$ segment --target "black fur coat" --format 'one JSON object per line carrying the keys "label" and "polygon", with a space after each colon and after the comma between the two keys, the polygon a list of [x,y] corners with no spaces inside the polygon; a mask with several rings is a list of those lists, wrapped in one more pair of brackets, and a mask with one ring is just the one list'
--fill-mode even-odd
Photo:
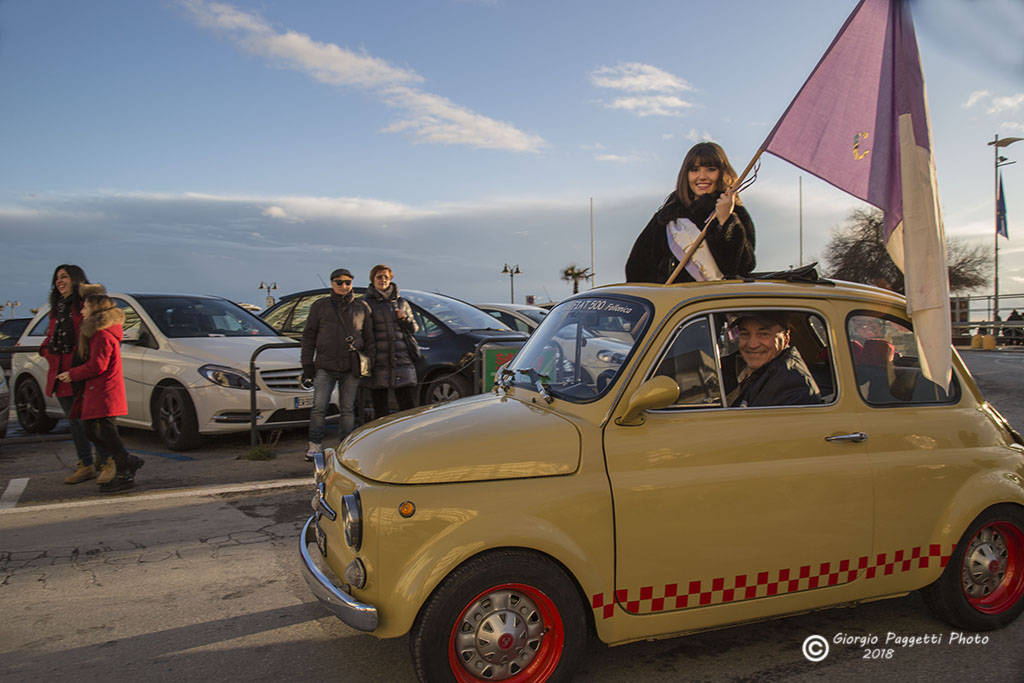
{"label": "black fur coat", "polygon": [[[668,244],[666,225],[679,218],[688,218],[701,230],[708,216],[714,211],[719,193],[700,196],[690,207],[686,207],[675,197],[664,205],[652,218],[635,242],[626,263],[626,281],[631,282],[647,282],[664,284],[678,263]],[[753,222],[744,207],[736,205],[725,226],[720,225],[717,219],[713,219],[706,237],[706,242],[719,268],[727,279],[749,275],[755,267],[755,234]],[[675,282],[686,282],[694,280],[684,268],[676,278]]]}

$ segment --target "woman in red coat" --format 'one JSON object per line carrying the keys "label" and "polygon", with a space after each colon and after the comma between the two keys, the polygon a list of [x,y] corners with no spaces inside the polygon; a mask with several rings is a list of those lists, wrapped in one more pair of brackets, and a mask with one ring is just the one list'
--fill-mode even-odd
{"label": "woman in red coat", "polygon": [[66,484],[75,484],[94,478],[98,469],[103,469],[99,482],[107,481],[114,476],[113,463],[103,451],[98,451],[94,463],[93,448],[85,433],[81,420],[71,417],[73,390],[70,384],[56,381],[58,374],[71,368],[82,319],[81,307],[83,294],[79,289],[89,283],[84,271],[78,265],[62,264],[55,268],[49,300],[50,310],[47,334],[40,347],[39,354],[47,360],[49,366],[44,390],[47,395],[55,395],[69,421],[70,430],[79,460],[75,472],[65,479]]}
{"label": "woman in red coat", "polygon": [[72,414],[83,421],[87,437],[100,448],[111,454],[116,466],[116,474],[113,479],[100,485],[101,492],[118,491],[134,485],[134,474],[143,463],[142,459],[128,453],[119,436],[114,417],[127,414],[127,403],[121,361],[120,344],[123,334],[122,327],[125,317],[114,301],[104,294],[90,293],[85,297],[82,310],[83,317],[76,352],[77,359],[83,362],[56,376],[61,382],[84,382],[84,389],[76,396]]}

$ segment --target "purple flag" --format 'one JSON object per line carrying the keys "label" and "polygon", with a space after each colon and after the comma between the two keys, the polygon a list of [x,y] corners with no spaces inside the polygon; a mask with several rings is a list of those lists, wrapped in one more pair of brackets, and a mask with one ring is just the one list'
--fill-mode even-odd
{"label": "purple flag", "polygon": [[763,149],[786,160],[884,211],[884,238],[890,255],[905,274],[907,306],[915,325],[924,375],[947,387],[951,371],[950,326],[945,240],[940,216],[923,75],[908,5],[900,0],[861,0],[766,140]]}

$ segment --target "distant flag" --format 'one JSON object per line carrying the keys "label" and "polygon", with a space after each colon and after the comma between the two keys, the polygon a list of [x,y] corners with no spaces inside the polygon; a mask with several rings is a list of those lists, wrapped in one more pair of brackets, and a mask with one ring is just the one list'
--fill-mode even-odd
{"label": "distant flag", "polygon": [[996,230],[998,234],[1008,239],[1008,227],[1002,177],[1000,173],[997,201],[996,202]]}
{"label": "distant flag", "polygon": [[861,0],[766,140],[763,149],[786,160],[884,211],[883,237],[891,257],[905,275],[907,305],[914,324],[923,374],[946,388],[951,377],[951,333],[945,240],[939,205],[924,82],[908,4],[899,0]]}

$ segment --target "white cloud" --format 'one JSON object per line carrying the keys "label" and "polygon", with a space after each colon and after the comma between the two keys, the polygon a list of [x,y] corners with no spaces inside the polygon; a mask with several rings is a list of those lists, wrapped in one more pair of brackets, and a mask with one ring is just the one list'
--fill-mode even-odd
{"label": "white cloud", "polygon": [[1021,108],[1024,103],[1024,93],[1018,93],[1002,96],[997,96],[986,90],[980,90],[971,93],[963,105],[964,108],[971,108],[980,104],[986,106],[986,113],[991,114],[997,114],[1009,111],[1015,111]]}
{"label": "white cloud", "polygon": [[680,115],[681,111],[695,106],[675,96],[653,95],[637,96],[619,98],[604,106],[613,109],[623,109],[634,113],[642,117],[653,115],[674,116]]}
{"label": "white cloud", "polygon": [[269,217],[276,218],[284,219],[288,217],[288,214],[281,207],[277,206],[270,206],[263,210],[262,215]]}
{"label": "white cloud", "polygon": [[1016,121],[1008,121],[1000,124],[1000,127],[1005,130],[1018,131],[1024,132],[1024,123]]}
{"label": "white cloud", "polygon": [[632,62],[615,65],[598,68],[590,74],[591,81],[598,87],[617,89],[632,92],[675,92],[695,89],[683,79],[651,65]]}
{"label": "white cloud", "polygon": [[962,106],[965,108],[971,108],[981,101],[991,97],[991,93],[986,90],[981,90],[972,92]]}
{"label": "white cloud", "polygon": [[225,32],[237,44],[252,53],[304,73],[321,82],[338,87],[355,87],[369,91],[394,108],[407,111],[398,121],[382,129],[386,132],[406,132],[419,142],[466,145],[471,147],[536,153],[546,144],[542,137],[522,132],[511,123],[495,120],[462,107],[444,97],[413,88],[410,84],[424,82],[424,78],[410,69],[400,68],[374,56],[358,53],[335,44],[315,41],[308,35],[289,30],[278,31],[259,16],[239,10],[228,4],[198,0],[181,0],[200,26]]}
{"label": "white cloud", "polygon": [[411,116],[384,127],[383,132],[395,132],[412,131],[420,141],[444,144],[465,144],[473,147],[531,152],[536,152],[546,144],[542,137],[525,133],[509,123],[495,120],[481,115],[455,104],[446,98],[403,86],[397,86],[384,91],[385,100],[394,106],[408,110]]}
{"label": "white cloud", "polygon": [[687,139],[694,143],[706,141],[712,141],[714,138],[708,131],[699,131],[692,127],[685,135],[686,139]]}
{"label": "white cloud", "polygon": [[1020,93],[1008,96],[994,97],[987,113],[1000,113],[1006,111],[1015,111],[1024,105],[1024,93]]}
{"label": "white cloud", "polygon": [[629,154],[625,155],[615,154],[604,154],[600,155],[595,155],[594,159],[598,161],[620,163],[629,163],[647,160],[646,156],[638,154]]}
{"label": "white cloud", "polygon": [[625,110],[642,117],[654,115],[665,116],[680,116],[683,110],[693,108],[693,104],[675,94],[695,89],[683,79],[653,66],[635,62],[629,62],[616,65],[602,67],[590,73],[591,82],[598,87],[620,90],[630,94],[603,104],[607,108]]}

